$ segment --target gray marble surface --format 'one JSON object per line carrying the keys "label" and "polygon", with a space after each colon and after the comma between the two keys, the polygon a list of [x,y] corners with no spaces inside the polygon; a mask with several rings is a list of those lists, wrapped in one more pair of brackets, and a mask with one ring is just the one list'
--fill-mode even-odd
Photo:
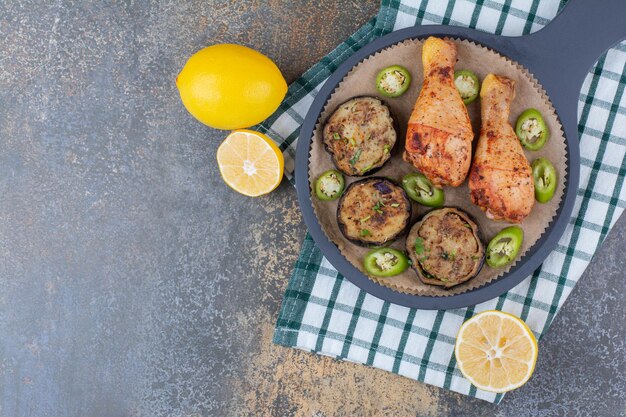
{"label": "gray marble surface", "polygon": [[214,153],[225,133],[205,127],[188,115],[179,99],[173,79],[193,52],[211,43],[234,42],[254,47],[274,59],[290,82],[376,13],[377,2],[323,0],[319,2],[259,1],[116,2],[112,3],[13,1],[0,3],[0,368],[0,416],[112,416],[341,415],[618,416],[626,413],[626,220],[619,220],[547,334],[541,342],[537,372],[526,386],[508,395],[499,407],[380,371],[271,345],[271,332],[288,276],[305,232],[293,188],[285,182],[269,196],[253,200],[236,194],[220,180]]}

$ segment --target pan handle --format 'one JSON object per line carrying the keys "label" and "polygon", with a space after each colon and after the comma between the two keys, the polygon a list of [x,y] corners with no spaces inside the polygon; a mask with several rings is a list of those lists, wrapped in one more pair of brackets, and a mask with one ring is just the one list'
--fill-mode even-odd
{"label": "pan handle", "polygon": [[523,48],[529,55],[533,56],[533,71],[538,72],[541,78],[548,78],[556,85],[562,85],[570,90],[573,85],[577,91],[591,67],[604,52],[618,42],[626,38],[626,0],[569,0],[563,10],[544,28],[532,34],[519,38],[519,42],[525,44]]}

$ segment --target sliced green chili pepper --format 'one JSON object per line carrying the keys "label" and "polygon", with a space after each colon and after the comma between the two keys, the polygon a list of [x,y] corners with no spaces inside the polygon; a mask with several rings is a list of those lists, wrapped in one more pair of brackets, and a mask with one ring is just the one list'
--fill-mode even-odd
{"label": "sliced green chili pepper", "polygon": [[488,265],[495,268],[502,267],[511,263],[517,256],[522,244],[523,238],[523,232],[521,228],[517,226],[510,226],[500,231],[488,244],[486,254],[486,261]]}
{"label": "sliced green chili pepper", "polygon": [[378,74],[376,78],[376,86],[379,93],[384,96],[392,98],[398,97],[406,92],[411,82],[411,75],[407,69],[398,65],[394,65],[382,69]]}
{"label": "sliced green chili pepper", "polygon": [[434,207],[441,207],[444,203],[444,192],[442,189],[435,187],[427,177],[420,173],[411,173],[404,176],[402,180],[402,186],[410,198],[425,206]]}
{"label": "sliced green chili pepper", "polygon": [[541,114],[539,111],[533,108],[530,108],[521,113],[516,122],[516,133],[522,145],[527,149],[532,151],[536,151],[542,148],[545,144],[549,137],[549,131]]}
{"label": "sliced green chili pepper", "polygon": [[541,203],[545,203],[551,200],[555,192],[557,184],[557,173],[553,164],[548,160],[544,158],[538,158],[531,164],[534,183],[535,195],[536,200]]}
{"label": "sliced green chili pepper", "polygon": [[367,272],[368,273],[375,276],[388,277],[397,275],[403,272],[408,268],[409,264],[407,256],[403,253],[395,249],[389,248],[382,248],[371,251],[364,257],[364,267]]}
{"label": "sliced green chili pepper", "polygon": [[321,200],[328,201],[337,199],[344,191],[345,183],[344,176],[338,171],[332,169],[321,174],[317,179],[315,183],[315,190],[317,197]]}
{"label": "sliced green chili pepper", "polygon": [[466,70],[459,70],[454,72],[454,82],[457,89],[458,90],[463,101],[466,105],[471,103],[478,97],[480,89],[480,82],[478,78],[472,71]]}

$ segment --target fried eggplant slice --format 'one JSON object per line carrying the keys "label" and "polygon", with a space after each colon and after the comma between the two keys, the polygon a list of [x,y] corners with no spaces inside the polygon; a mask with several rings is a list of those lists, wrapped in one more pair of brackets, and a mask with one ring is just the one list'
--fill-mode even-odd
{"label": "fried eggplant slice", "polygon": [[442,208],[428,213],[410,229],[406,242],[406,249],[412,262],[412,266],[421,281],[427,284],[442,286],[448,288],[458,285],[469,280],[477,275],[481,270],[485,257],[485,247],[479,235],[478,226],[465,212],[455,208]]}
{"label": "fried eggplant slice", "polygon": [[323,139],[326,149],[332,156],[335,165],[343,173],[350,176],[361,176],[383,166],[391,157],[391,152],[397,140],[397,135],[393,119],[387,106],[379,99],[372,97],[356,97],[340,105],[329,118],[323,130]]}
{"label": "fried eggplant slice", "polygon": [[341,231],[347,239],[357,244],[365,246],[381,246],[394,240],[406,231],[411,218],[412,209],[410,201],[403,188],[388,179],[379,177],[373,177],[352,183],[343,194],[339,202],[337,212],[337,222]]}

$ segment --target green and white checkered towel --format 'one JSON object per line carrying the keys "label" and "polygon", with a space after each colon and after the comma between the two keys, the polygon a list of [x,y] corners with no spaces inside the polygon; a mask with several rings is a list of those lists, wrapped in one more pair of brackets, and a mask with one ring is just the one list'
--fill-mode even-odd
{"label": "green and white checkered towel", "polygon": [[[626,189],[623,185],[626,171],[626,100],[624,93],[626,82],[626,42],[622,42],[601,57],[584,82],[579,98],[579,131],[581,143],[581,177],[575,208],[569,224],[556,249],[536,272],[503,296],[473,307],[443,311],[416,310],[384,302],[362,291],[341,276],[322,255],[308,235],[288,286],[277,322],[273,341],[277,343],[376,367],[427,383],[493,402],[499,402],[503,396],[475,389],[459,372],[453,353],[455,336],[462,322],[480,311],[494,309],[506,311],[523,318],[539,338],[545,333],[601,243],[626,206]],[[443,24],[466,26],[505,35],[521,35],[536,31],[550,22],[562,5],[556,0],[517,1],[513,0],[422,0],[384,0],[377,15],[290,86],[287,96],[278,111],[258,128],[276,140],[284,151],[286,171],[290,180],[293,172],[296,140],[303,120],[316,94],[329,75],[350,55],[374,39],[395,30],[414,25]]]}

